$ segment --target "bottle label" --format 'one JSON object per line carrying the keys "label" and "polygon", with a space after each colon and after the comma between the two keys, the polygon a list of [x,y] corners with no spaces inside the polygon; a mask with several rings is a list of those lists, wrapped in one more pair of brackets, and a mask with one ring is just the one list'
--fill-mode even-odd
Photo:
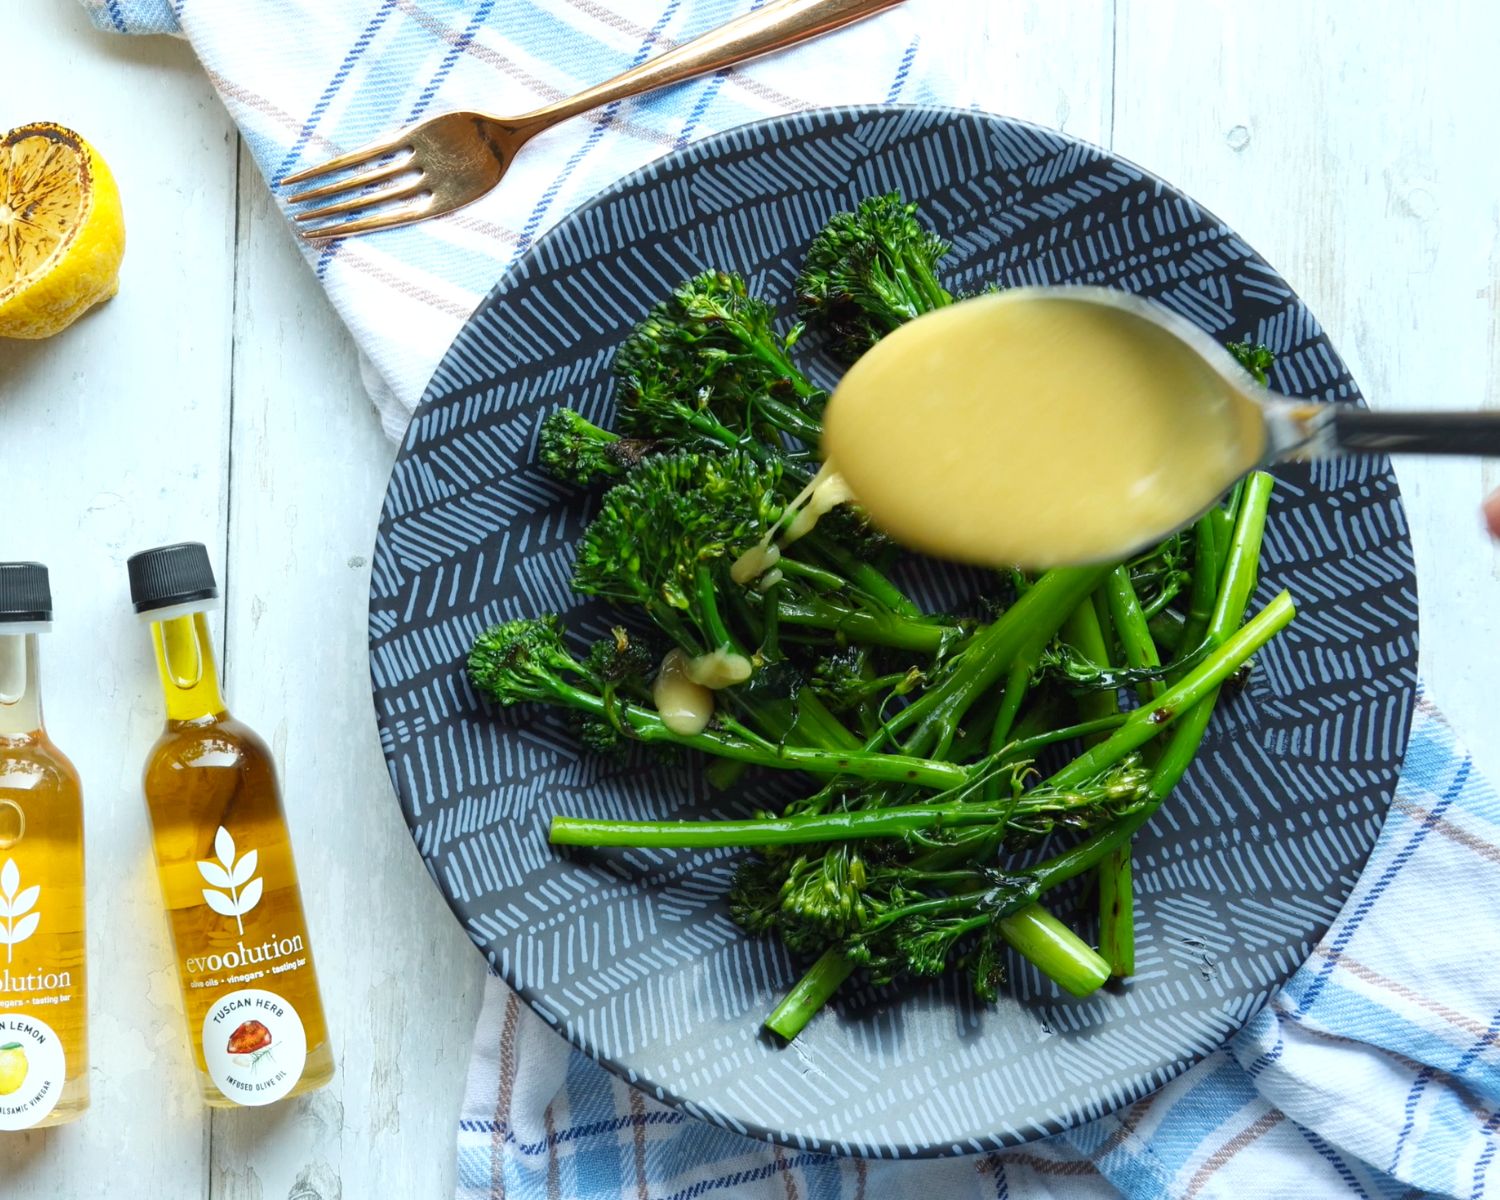
{"label": "bottle label", "polygon": [[49,1025],[38,1018],[21,1015],[0,1015],[0,1131],[15,1131],[30,1128],[48,1116],[60,1099],[66,1077],[66,1060],[61,1041]]}
{"label": "bottle label", "polygon": [[201,1042],[210,1077],[224,1095],[239,1105],[259,1106],[273,1103],[287,1096],[301,1079],[307,1058],[306,1033],[301,1019],[294,1007],[278,994],[260,989],[251,988],[234,991],[216,1000],[205,1016]]}

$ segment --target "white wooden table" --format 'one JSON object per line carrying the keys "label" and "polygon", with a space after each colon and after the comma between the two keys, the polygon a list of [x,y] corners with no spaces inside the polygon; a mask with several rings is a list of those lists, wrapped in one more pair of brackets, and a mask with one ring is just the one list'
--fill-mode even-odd
{"label": "white wooden table", "polygon": [[[94,1110],[77,1126],[0,1141],[0,1197],[424,1199],[452,1194],[452,1139],[483,966],[422,869],[391,794],[373,727],[365,646],[367,564],[391,450],[361,391],[353,347],[296,253],[260,179],[187,47],[165,39],[127,40],[94,33],[71,0],[31,0],[7,13],[0,129],[42,118],[78,127],[108,155],[125,197],[130,242],[120,297],[61,337],[42,344],[0,343],[0,557],[49,561],[59,610],[44,660],[49,726],[80,767],[88,793]],[[914,0],[934,11],[933,36],[982,106],[1062,128],[1152,167],[1228,220],[1305,294],[1376,406],[1500,404],[1500,162],[1493,145],[1493,47],[1500,43],[1500,8],[1480,1],[1443,5],[1441,15],[1404,0],[1203,4],[1188,0]],[[231,707],[271,740],[282,772],[340,1067],[333,1087],[268,1112],[208,1113],[195,1102],[139,791],[139,768],[161,721],[153,663],[127,603],[123,559],[137,548],[193,537],[213,547],[225,592],[223,661]],[[1500,779],[1495,667],[1500,666],[1500,555],[1481,536],[1476,511],[1500,464],[1403,462],[1400,466],[1421,578],[1424,676],[1490,774]]]}

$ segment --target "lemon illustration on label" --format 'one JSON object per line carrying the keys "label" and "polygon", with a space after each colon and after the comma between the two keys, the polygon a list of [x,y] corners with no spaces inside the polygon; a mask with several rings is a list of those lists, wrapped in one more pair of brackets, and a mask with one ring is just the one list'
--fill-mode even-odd
{"label": "lemon illustration on label", "polygon": [[26,1081],[29,1069],[29,1064],[25,1051],[19,1043],[11,1042],[0,1047],[0,1096],[8,1096],[18,1091]]}

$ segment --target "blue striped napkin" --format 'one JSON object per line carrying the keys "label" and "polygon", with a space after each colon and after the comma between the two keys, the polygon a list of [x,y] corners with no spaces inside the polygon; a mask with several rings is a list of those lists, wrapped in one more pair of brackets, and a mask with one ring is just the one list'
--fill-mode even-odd
{"label": "blue striped napkin", "polygon": [[[761,4],[763,0],[240,0],[83,0],[96,25],[121,32],[180,33],[191,42],[264,175],[272,182],[442,111],[462,108],[518,114],[579,91]],[[408,228],[306,248],[306,256],[361,349],[364,379],[391,438],[399,440],[439,360],[469,315],[510,263],[569,211],[629,172],[696,137],[786,111],[839,103],[929,100],[918,14],[962,0],[919,0],[809,45],[576,119],[531,141],[507,173],[504,185],[462,211]]]}
{"label": "blue striped napkin", "polygon": [[[1314,956],[1229,1045],[1134,1107],[1030,1146],[981,1158],[909,1163],[847,1161],[777,1149],[709,1126],[653,1102],[572,1050],[495,978],[487,986],[458,1134],[459,1197],[678,1200],[700,1197],[853,1200],[915,1197],[1341,1197],[1483,1196],[1493,1171],[1500,1115],[1500,976],[1487,956],[1500,924],[1500,806],[1436,712],[1420,703],[1396,804],[1355,894]],[[100,26],[126,32],[180,33],[190,40],[269,180],[437,111],[465,106],[517,112],[579,89],[755,5],[748,0],[255,0],[83,0]],[[501,187],[473,207],[435,222],[308,252],[308,259],[357,339],[387,431],[398,438],[440,355],[489,286],[549,225],[622,174],[695,137],[776,112],[832,102],[968,100],[963,80],[944,75],[921,30],[962,24],[963,7],[988,0],[915,0],[825,41],[581,119],[534,142]]]}

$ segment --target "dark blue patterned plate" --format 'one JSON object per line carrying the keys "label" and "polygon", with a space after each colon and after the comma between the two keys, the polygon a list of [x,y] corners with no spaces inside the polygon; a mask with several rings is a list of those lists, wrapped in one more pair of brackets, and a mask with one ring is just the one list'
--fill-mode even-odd
{"label": "dark blue patterned plate", "polygon": [[[1383,463],[1352,461],[1282,471],[1269,525],[1258,602],[1289,587],[1301,616],[1261,657],[1250,687],[1222,706],[1195,767],[1137,842],[1138,973],[1123,989],[1073,1001],[1019,963],[1000,1004],[981,1006],[956,982],[844,995],[787,1050],[760,1035],[760,1021],[799,972],[779,945],[743,936],[722,905],[734,854],[642,851],[564,857],[546,845],[547,820],[556,813],[637,817],[744,814],[747,797],[705,793],[696,764],[649,769],[583,755],[561,721],[535,711],[487,712],[473,697],[462,667],[472,636],[495,620],[559,609],[576,631],[602,637],[612,614],[570,594],[572,548],[594,501],[549,480],[531,464],[539,418],[561,402],[608,421],[611,353],[634,322],[681,278],[712,266],[741,271],[759,295],[786,300],[808,240],[830,215],[874,193],[899,189],[953,242],[949,288],[1077,282],[1127,289],[1160,300],[1223,340],[1252,336],[1277,352],[1274,386],[1295,397],[1358,401],[1348,370],[1290,287],[1235,234],[1191,199],[1131,164],[1056,132],[976,112],[912,108],[819,110],[736,129],[668,155],[575,212],[523,257],[482,304],[438,368],[393,472],[376,545],[370,611],[372,670],[382,746],[413,837],[454,910],[493,967],[574,1044],[654,1095],[722,1126],[798,1147],[877,1156],[957,1155],[1021,1142],[1095,1116],[1147,1094],[1233,1034],[1307,954],[1344,902],[1375,839],[1398,776],[1414,694],[1417,618],[1410,545],[1395,479]],[[962,573],[935,566],[923,582],[927,601],[945,608],[963,586]],[[832,364],[809,358],[810,373],[831,385]]]}

